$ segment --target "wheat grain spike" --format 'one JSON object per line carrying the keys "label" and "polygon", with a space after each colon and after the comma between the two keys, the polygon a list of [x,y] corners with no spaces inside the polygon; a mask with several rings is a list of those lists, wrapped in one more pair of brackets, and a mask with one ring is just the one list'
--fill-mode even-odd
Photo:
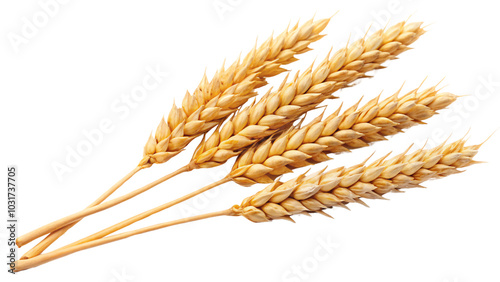
{"label": "wheat grain spike", "polygon": [[384,194],[404,188],[420,187],[421,182],[434,178],[439,178],[460,172],[460,168],[476,163],[472,159],[477,153],[480,145],[465,146],[465,141],[462,139],[446,145],[443,144],[435,148],[427,150],[421,149],[409,154],[404,153],[387,160],[386,156],[368,165],[363,163],[347,168],[341,167],[326,171],[322,170],[308,175],[304,174],[285,182],[276,181],[254,195],[247,198],[239,205],[233,207],[234,212],[254,222],[264,222],[276,219],[287,219],[293,214],[318,212],[336,206],[344,207],[349,203],[364,203],[360,198],[375,199],[382,199]]}
{"label": "wheat grain spike", "polygon": [[436,114],[436,111],[445,108],[456,100],[457,96],[447,92],[441,92],[433,86],[423,90],[415,89],[398,98],[399,91],[380,102],[378,97],[371,100],[363,106],[358,109],[358,103],[339,114],[340,108],[329,116],[323,119],[321,114],[306,126],[294,128],[283,133],[276,138],[269,138],[246,150],[239,156],[234,165],[232,171],[233,180],[242,185],[250,185],[254,183],[272,183],[275,177],[292,171],[293,168],[305,166],[329,160],[328,154],[346,152],[354,148],[360,148],[377,141],[386,140],[385,136],[396,134],[404,129],[420,123]]}
{"label": "wheat grain spike", "polygon": [[205,75],[192,95],[187,91],[180,108],[174,104],[166,120],[162,119],[156,131],[155,136],[151,135],[144,148],[144,156],[139,165],[144,166],[165,162],[177,154],[191,141],[196,137],[206,132],[221,122],[252,97],[257,94],[253,90],[267,84],[266,78],[277,75],[285,71],[281,66],[291,63],[297,60],[294,56],[311,50],[308,45],[324,36],[319,34],[326,26],[330,19],[324,19],[315,21],[311,19],[301,26],[296,25],[274,38],[272,36],[259,47],[254,47],[243,59],[236,62],[226,69],[222,67],[214,76],[210,82]]}

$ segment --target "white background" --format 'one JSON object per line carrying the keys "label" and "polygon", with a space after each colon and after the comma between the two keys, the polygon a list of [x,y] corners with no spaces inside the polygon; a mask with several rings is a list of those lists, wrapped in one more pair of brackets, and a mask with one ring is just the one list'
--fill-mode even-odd
{"label": "white background", "polygon": [[[355,87],[337,92],[346,105],[351,105],[364,94],[366,101],[383,90],[384,97],[393,93],[405,82],[405,91],[417,87],[426,76],[425,86],[430,86],[445,78],[446,91],[465,96],[427,123],[372,146],[339,156],[327,163],[331,168],[355,164],[373,152],[380,156],[390,151],[399,152],[413,142],[421,146],[429,137],[429,144],[436,145],[452,134],[451,140],[460,138],[470,129],[470,144],[481,142],[499,127],[500,79],[498,49],[498,10],[493,1],[387,1],[238,1],[234,0],[182,1],[71,1],[59,5],[45,24],[25,38],[21,32],[34,17],[43,17],[43,1],[2,1],[0,9],[0,64],[2,179],[6,177],[6,165],[18,165],[20,234],[83,208],[138,163],[147,137],[170,108],[174,99],[180,103],[186,89],[194,90],[205,70],[210,78],[224,60],[233,62],[240,52],[248,52],[258,36],[260,43],[274,31],[279,34],[291,22],[328,17],[339,11],[324,32],[329,35],[313,45],[314,50],[299,57],[300,61],[288,66],[293,72],[304,69],[316,59],[323,59],[331,47],[337,49],[345,45],[349,37],[358,38],[371,23],[374,30],[407,19],[426,22],[429,31],[413,45],[415,49],[406,53]],[[476,159],[488,162],[468,168],[465,173],[427,183],[428,189],[415,189],[403,194],[389,194],[390,201],[367,201],[371,208],[353,205],[350,212],[338,208],[330,212],[336,220],[317,215],[312,217],[296,216],[296,225],[286,221],[254,224],[243,218],[217,218],[157,231],[75,254],[13,276],[2,271],[2,281],[196,281],[201,280],[234,281],[430,281],[434,282],[499,281],[500,247],[498,221],[500,192],[496,176],[500,167],[499,133],[482,147]],[[116,222],[194,190],[225,175],[232,164],[212,169],[203,169],[177,177],[120,206],[85,219],[58,241],[53,247],[64,245]],[[132,226],[127,230],[173,219],[227,208],[259,190],[261,186],[245,188],[230,183]],[[83,132],[98,130],[100,122],[112,123],[112,130],[68,171],[58,178],[53,164],[67,165],[68,152],[87,140]],[[157,165],[138,174],[116,194],[124,194],[188,162],[197,140],[185,152],[166,164]],[[148,67],[169,74],[125,112],[123,101],[148,75]],[[7,232],[3,227],[0,232],[2,257],[5,261]],[[340,104],[340,100],[329,101],[329,113]],[[1,192],[1,209],[5,216],[5,193]],[[283,75],[269,81],[275,86],[283,79]],[[25,39],[18,45],[12,43],[12,37]],[[33,243],[21,249],[19,255],[32,247]]]}

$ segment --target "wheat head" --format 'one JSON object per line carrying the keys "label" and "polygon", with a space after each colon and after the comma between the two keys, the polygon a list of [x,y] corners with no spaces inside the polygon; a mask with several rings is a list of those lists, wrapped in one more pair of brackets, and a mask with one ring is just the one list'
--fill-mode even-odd
{"label": "wheat head", "polygon": [[330,19],[324,19],[315,21],[311,19],[301,26],[296,25],[290,29],[285,31],[275,38],[271,37],[264,42],[260,47],[254,47],[242,60],[238,60],[226,69],[222,67],[214,76],[210,82],[205,75],[192,95],[187,91],[180,108],[174,104],[166,120],[162,119],[156,131],[155,136],[151,135],[144,148],[144,155],[139,166],[150,166],[155,163],[164,163],[181,151],[191,141],[196,137],[206,132],[221,122],[252,97],[257,94],[253,90],[266,84],[266,78],[279,74],[285,71],[281,66],[291,63],[297,60],[294,55],[310,51],[309,44],[323,37],[320,33],[327,25]]}
{"label": "wheat head", "polygon": [[386,140],[384,136],[396,134],[405,128],[418,124],[436,114],[436,111],[446,107],[456,100],[457,96],[446,92],[440,92],[433,86],[421,91],[417,88],[402,96],[398,97],[400,91],[382,101],[377,97],[358,109],[359,102],[345,111],[343,114],[339,114],[340,108],[323,120],[321,115],[306,126],[291,129],[276,138],[270,138],[246,150],[239,156],[234,165],[231,173],[233,180],[242,185],[250,185],[256,183],[272,183],[275,177],[292,171],[291,169],[329,160],[328,154],[345,152],[355,148],[364,147],[375,141]]}
{"label": "wheat head", "polygon": [[335,98],[332,94],[339,89],[346,87],[355,80],[366,76],[366,72],[376,69],[382,68],[381,63],[391,59],[395,59],[397,55],[408,49],[408,45],[414,42],[425,31],[420,27],[422,23],[409,23],[401,22],[385,30],[379,30],[366,39],[360,39],[349,46],[338,51],[333,56],[329,56],[313,71],[312,66],[301,75],[296,75],[292,82],[286,83],[286,79],[276,92],[268,93],[257,103],[240,111],[212,134],[207,140],[203,140],[198,147],[193,157],[193,162],[200,167],[212,167],[217,166],[225,162],[230,158],[239,154],[241,150],[262,139],[274,133],[279,129],[293,121],[306,112],[314,108],[326,99]]}
{"label": "wheat head", "polygon": [[389,192],[396,192],[403,188],[421,187],[421,183],[432,178],[437,178],[460,172],[458,169],[475,163],[472,159],[477,153],[481,145],[465,146],[465,141],[462,139],[447,145],[443,144],[435,148],[427,150],[420,149],[410,154],[404,153],[387,160],[386,156],[366,166],[365,162],[348,168],[341,167],[327,171],[323,170],[309,175],[304,174],[285,182],[276,181],[254,195],[247,198],[239,205],[234,206],[233,210],[236,214],[241,215],[254,222],[263,222],[275,219],[288,219],[293,214],[318,212],[322,214],[324,209],[336,206],[344,207],[349,203],[358,203],[366,205],[360,198],[375,199],[383,199],[383,195]]}

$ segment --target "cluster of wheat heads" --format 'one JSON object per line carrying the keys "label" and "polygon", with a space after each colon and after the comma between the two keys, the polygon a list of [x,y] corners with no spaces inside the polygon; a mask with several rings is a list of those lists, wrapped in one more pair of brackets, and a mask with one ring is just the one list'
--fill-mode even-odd
{"label": "cluster of wheat heads", "polygon": [[334,98],[331,94],[359,78],[364,77],[366,72],[383,67],[381,64],[403,52],[424,32],[420,23],[407,23],[401,22],[385,30],[380,30],[374,33],[366,39],[360,39],[349,46],[338,51],[333,56],[325,58],[313,72],[312,66],[301,75],[297,75],[290,83],[281,85],[277,92],[265,95],[259,102],[241,111],[221,128],[214,133],[207,141],[201,143],[193,159],[198,166],[207,167],[217,166],[234,156],[242,149],[265,137],[272,134],[304,113],[314,108],[327,98]]}
{"label": "cluster of wheat heads", "polygon": [[[222,215],[241,215],[255,222],[281,218],[289,219],[292,214],[314,212],[323,213],[323,209],[334,206],[344,206],[351,202],[364,203],[360,198],[375,199],[390,191],[412,187],[429,178],[445,176],[454,172],[459,168],[473,163],[472,159],[480,145],[465,147],[463,140],[429,150],[419,150],[412,154],[403,154],[389,160],[381,159],[370,165],[361,164],[351,168],[340,168],[326,172],[322,171],[308,176],[302,175],[283,183],[278,180],[281,175],[293,172],[294,168],[312,165],[329,160],[329,154],[336,154],[367,146],[414,125],[420,124],[455,101],[457,96],[440,90],[435,86],[424,89],[420,87],[400,96],[400,91],[382,100],[379,96],[360,106],[361,100],[340,114],[341,107],[324,119],[322,114],[306,125],[298,121],[305,113],[316,108],[327,99],[337,98],[333,94],[340,89],[351,86],[354,81],[367,76],[367,72],[382,68],[382,64],[403,52],[425,32],[420,23],[402,22],[375,32],[331,54],[316,66],[297,74],[289,81],[287,76],[275,91],[271,89],[258,100],[242,108],[249,99],[257,95],[256,89],[266,84],[266,78],[284,72],[281,66],[297,60],[294,55],[309,51],[308,44],[323,37],[319,33],[328,25],[329,19],[315,21],[311,20],[300,26],[296,25],[275,38],[271,37],[259,47],[254,47],[250,53],[227,68],[222,67],[209,82],[205,75],[193,94],[187,93],[181,107],[173,106],[166,120],[162,119],[154,135],[150,136],[144,148],[144,157],[136,168],[85,209],[55,221],[17,238],[18,247],[44,235],[50,234],[16,262],[16,271],[30,268],[78,251],[172,225]],[[176,175],[198,168],[214,167],[222,164],[233,157],[237,157],[232,169],[226,177],[181,197],[127,219],[49,253],[41,254],[55,240],[84,217],[112,207],[140,194]],[[266,189],[244,200],[242,204],[226,210],[173,221],[115,235],[110,234],[156,213],[229,181],[245,186],[257,183],[271,183]],[[215,127],[214,132],[208,137],[204,136],[188,164],[169,174],[127,194],[104,202],[113,192],[138,171],[157,163],[163,163],[179,153],[196,137],[206,134]]]}
{"label": "cluster of wheat heads", "polygon": [[[223,126],[224,132],[230,140],[222,140],[222,146],[231,142],[234,152],[244,148],[274,132],[280,128],[250,123],[268,121],[274,118],[281,118],[280,126],[293,121],[306,111],[312,109],[326,98],[332,98],[332,93],[341,88],[346,87],[355,80],[364,77],[366,72],[380,68],[382,63],[388,60],[395,59],[397,55],[409,49],[408,45],[412,43],[424,33],[420,23],[411,23],[401,22],[386,29],[378,30],[366,38],[361,39],[327,57],[313,72],[311,68],[300,76],[296,75],[294,81],[286,84],[286,78],[277,92],[269,93],[262,98],[260,102],[251,107],[248,111],[244,110],[236,114],[235,118]],[[88,208],[41,227],[18,238],[16,243],[21,246],[45,234],[53,232],[23,257],[28,258],[38,254],[77,222],[84,217],[112,207],[144,192],[178,174],[200,167],[207,167],[222,163],[209,160],[219,157],[222,153],[225,160],[238,153],[229,153],[220,147],[209,149],[207,142],[202,141],[195,154],[193,161],[174,172],[154,181],[147,185],[127,194],[105,202],[92,205]],[[166,134],[166,123],[161,123],[155,135],[162,136]],[[145,148],[152,148],[158,146],[151,137]],[[251,142],[245,142],[242,133],[247,133],[252,138]],[[209,138],[217,143],[221,139]],[[215,184],[222,184],[225,179]],[[189,194],[189,198],[197,194]]]}

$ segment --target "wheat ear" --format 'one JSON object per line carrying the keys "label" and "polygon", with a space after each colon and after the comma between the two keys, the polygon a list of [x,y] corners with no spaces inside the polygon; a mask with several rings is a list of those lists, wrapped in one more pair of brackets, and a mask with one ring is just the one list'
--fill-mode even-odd
{"label": "wheat ear", "polygon": [[[243,60],[239,60],[226,69],[222,67],[214,76],[210,82],[204,77],[192,95],[188,91],[185,95],[181,109],[173,105],[166,122],[163,118],[156,131],[155,136],[150,137],[144,149],[144,157],[135,169],[91,204],[89,208],[101,203],[114,192],[127,180],[140,170],[148,167],[155,163],[162,163],[179,153],[194,138],[206,132],[222,121],[250,98],[257,94],[253,90],[266,84],[266,78],[276,75],[286,70],[280,67],[297,60],[294,55],[310,51],[309,44],[320,39],[325,35],[320,35],[331,19],[324,19],[315,21],[311,19],[299,27],[298,24],[289,30],[285,31],[275,38],[271,37],[258,48],[253,48]],[[41,253],[68,230],[78,222],[76,222],[49,235],[25,254],[21,258],[27,258],[35,256]],[[26,237],[20,236],[16,242],[19,247],[44,234],[25,242]]]}
{"label": "wheat ear", "polygon": [[[245,151],[237,160],[230,174],[224,178],[178,199],[163,204],[122,221],[73,243],[63,247],[64,248],[98,239],[104,237],[152,215],[224,183],[231,181],[244,185],[249,185],[258,182],[264,183],[272,182],[271,177],[292,171],[287,166],[302,166],[311,164],[305,160],[316,163],[330,159],[325,153],[338,152],[361,146],[356,140],[368,136],[371,142],[382,140],[384,135],[394,134],[398,130],[420,123],[435,114],[437,110],[444,108],[456,100],[456,96],[450,93],[439,93],[435,86],[421,91],[415,89],[403,96],[398,98],[398,92],[384,101],[378,103],[378,98],[373,99],[357,111],[357,104],[345,111],[342,115],[338,115],[338,110],[323,121],[320,116],[303,128],[295,129],[290,132],[285,133],[277,139],[269,138],[264,142]],[[345,144],[334,136],[353,136],[348,139],[344,137]],[[379,138],[373,138],[374,134],[378,134]],[[358,132],[363,131],[366,135]],[[326,147],[325,143],[331,145]]]}
{"label": "wheat ear", "polygon": [[326,172],[323,170],[309,175],[303,174],[296,178],[285,182],[276,181],[254,195],[247,198],[238,206],[233,207],[234,212],[241,215],[254,222],[263,222],[275,219],[290,219],[291,215],[305,212],[310,213],[315,212],[322,213],[324,209],[336,206],[344,207],[349,203],[358,203],[366,205],[360,198],[375,199],[383,199],[384,194],[404,188],[420,187],[421,183],[432,178],[437,178],[460,172],[458,169],[475,163],[472,159],[477,153],[481,145],[465,146],[465,141],[462,139],[447,145],[443,144],[430,150],[418,150],[410,154],[402,154],[386,160],[386,156],[368,165],[362,163],[349,168],[340,167]]}
{"label": "wheat ear", "polygon": [[366,39],[360,39],[349,46],[338,51],[330,57],[329,56],[313,71],[312,66],[301,75],[296,75],[292,82],[287,84],[283,83],[276,92],[267,94],[257,103],[240,111],[230,120],[199,145],[192,159],[198,167],[210,167],[217,166],[225,162],[230,158],[239,154],[241,150],[269,135],[298,118],[302,114],[314,108],[327,98],[336,98],[331,95],[339,89],[346,87],[355,80],[366,76],[366,72],[377,69],[382,68],[382,63],[391,59],[395,59],[397,55],[408,49],[410,44],[419,38],[424,32],[420,23],[409,23],[401,22],[385,30],[379,30]]}
{"label": "wheat ear", "polygon": [[456,100],[457,96],[446,92],[439,92],[434,86],[421,91],[417,88],[398,98],[399,91],[390,97],[380,102],[378,96],[358,109],[359,102],[345,111],[343,114],[339,114],[340,108],[324,120],[321,115],[313,120],[310,124],[301,128],[296,128],[285,132],[276,138],[270,138],[244,151],[237,159],[232,169],[231,175],[234,181],[242,185],[251,185],[255,183],[272,183],[274,177],[290,172],[293,168],[306,166],[331,159],[326,154],[346,152],[354,148],[366,147],[370,143],[387,139],[383,136],[396,134],[405,128],[418,124],[436,114],[436,111],[446,107]]}
{"label": "wheat ear", "polygon": [[317,213],[328,216],[323,210],[336,206],[345,207],[349,203],[365,203],[359,198],[382,199],[384,194],[404,188],[420,187],[421,182],[434,178],[438,178],[461,172],[457,169],[476,163],[472,158],[476,155],[481,145],[466,146],[463,139],[447,145],[443,144],[430,150],[418,150],[411,154],[402,154],[388,160],[384,157],[368,165],[364,162],[349,168],[342,167],[327,171],[323,170],[309,175],[304,174],[283,183],[276,181],[254,195],[244,199],[241,205],[236,205],[229,209],[158,224],[76,245],[60,249],[25,260],[16,261],[15,271],[20,271],[41,265],[76,252],[124,239],[133,236],[179,224],[220,216],[243,216],[253,222],[265,222],[277,219],[283,219],[292,220],[291,215],[305,213]]}
{"label": "wheat ear", "polygon": [[311,19],[300,27],[296,25],[273,39],[272,37],[267,40],[258,48],[253,48],[243,60],[239,60],[226,69],[222,66],[209,83],[205,75],[193,94],[187,92],[182,103],[182,107],[178,107],[174,104],[166,120],[162,119],[156,131],[155,136],[150,136],[144,148],[144,156],[139,165],[163,163],[179,153],[194,138],[205,133],[218,124],[234,112],[249,99],[257,94],[253,90],[266,84],[265,78],[277,75],[286,70],[280,67],[297,60],[294,55],[310,51],[309,44],[324,36],[319,34],[326,26],[330,19],[323,19],[315,22]]}

